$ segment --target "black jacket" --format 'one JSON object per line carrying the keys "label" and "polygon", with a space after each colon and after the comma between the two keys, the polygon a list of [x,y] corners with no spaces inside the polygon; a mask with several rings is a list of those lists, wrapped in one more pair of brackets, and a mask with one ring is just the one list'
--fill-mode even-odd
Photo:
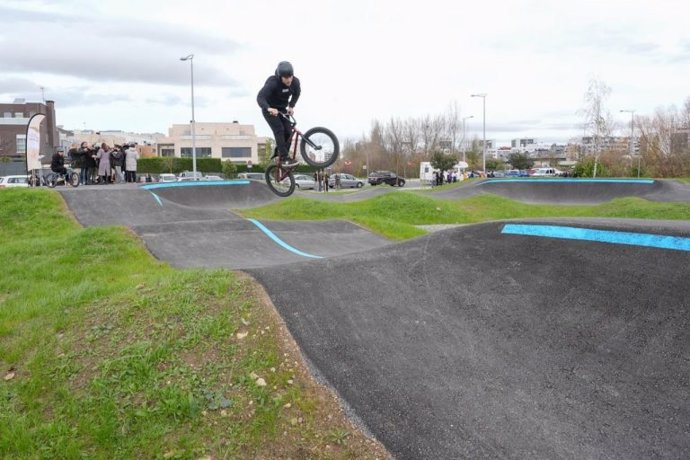
{"label": "black jacket", "polygon": [[257,102],[264,112],[269,108],[275,108],[284,113],[288,106],[294,108],[299,98],[301,91],[300,81],[297,77],[293,77],[291,85],[287,86],[283,84],[280,77],[275,75],[269,77],[266,81],[263,87],[259,92],[257,96]]}
{"label": "black jacket", "polygon": [[110,154],[110,158],[111,166],[115,167],[116,166],[124,167],[125,157],[124,153],[120,150],[116,149],[113,149]]}
{"label": "black jacket", "polygon": [[64,167],[64,156],[59,154],[60,153],[54,153],[52,157],[51,166],[51,170],[55,172],[55,171],[60,170]]}
{"label": "black jacket", "polygon": [[71,160],[71,164],[72,168],[81,168],[82,166],[83,155],[79,150],[75,148],[71,148],[68,152],[68,156]]}
{"label": "black jacket", "polygon": [[84,168],[93,168],[96,166],[96,162],[93,157],[93,151],[89,149],[84,149],[80,148],[78,152],[82,154],[82,158],[81,167]]}

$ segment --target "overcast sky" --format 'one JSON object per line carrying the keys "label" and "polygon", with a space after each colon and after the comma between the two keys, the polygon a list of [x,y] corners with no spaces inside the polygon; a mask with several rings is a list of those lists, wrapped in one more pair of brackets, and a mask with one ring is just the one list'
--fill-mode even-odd
{"label": "overcast sky", "polygon": [[591,0],[567,1],[535,0],[486,0],[470,2],[435,0],[408,2],[400,0],[235,0],[215,1],[101,0],[26,1],[3,0],[0,6],[0,102],[10,102],[17,97],[40,102],[44,86],[45,98],[55,100],[58,122],[66,128],[167,133],[169,126],[191,120],[190,65],[178,58],[194,53],[196,122],[238,122],[254,124],[259,135],[270,134],[254,98],[280,60],[291,60],[302,83],[302,95],[295,114],[302,128],[325,125],[342,137],[357,138],[369,131],[372,121],[440,114],[456,101],[463,117],[474,115],[467,123],[468,136],[482,133],[482,100],[469,94],[486,92],[486,137],[505,145],[511,138],[525,137],[564,142],[581,133],[583,96],[592,77],[603,81],[613,90],[606,106],[625,127],[631,116],[618,110],[635,108],[637,115],[650,115],[657,107],[681,106],[690,95],[690,4],[685,0]]}

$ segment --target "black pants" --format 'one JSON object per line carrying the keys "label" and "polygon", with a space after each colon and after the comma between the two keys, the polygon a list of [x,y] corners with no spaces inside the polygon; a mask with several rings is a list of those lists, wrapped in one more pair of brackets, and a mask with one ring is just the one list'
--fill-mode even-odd
{"label": "black pants", "polygon": [[271,116],[267,111],[262,111],[263,115],[273,132],[276,142],[277,151],[282,158],[288,157],[289,152],[289,144],[292,133],[292,128],[288,120],[281,116]]}
{"label": "black pants", "polygon": [[51,168],[53,172],[60,174],[64,175],[63,176],[67,174],[67,169],[63,166],[64,167],[59,167]]}
{"label": "black pants", "polygon": [[136,182],[136,171],[126,170],[128,171],[125,171],[126,182],[130,183],[132,182]]}

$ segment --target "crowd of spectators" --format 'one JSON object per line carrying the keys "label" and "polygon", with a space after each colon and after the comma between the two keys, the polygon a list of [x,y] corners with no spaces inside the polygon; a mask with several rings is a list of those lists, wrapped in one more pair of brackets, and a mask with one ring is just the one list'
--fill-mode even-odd
{"label": "crowd of spectators", "polygon": [[90,145],[86,142],[82,142],[78,148],[74,143],[69,150],[67,156],[70,160],[72,169],[80,173],[80,185],[108,184],[126,182],[137,182],[137,161],[140,156],[135,143],[110,146],[105,143]]}

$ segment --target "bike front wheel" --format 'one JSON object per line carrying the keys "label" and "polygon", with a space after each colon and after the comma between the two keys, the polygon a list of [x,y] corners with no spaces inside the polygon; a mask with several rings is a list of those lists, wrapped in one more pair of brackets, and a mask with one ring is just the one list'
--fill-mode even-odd
{"label": "bike front wheel", "polygon": [[73,172],[68,175],[68,184],[75,188],[79,186],[80,179],[78,174],[74,172]]}
{"label": "bike front wheel", "polygon": [[284,197],[290,196],[295,191],[295,181],[294,176],[291,170],[277,165],[270,165],[265,172],[265,180],[272,192],[279,196]]}
{"label": "bike front wheel", "polygon": [[320,127],[316,127],[307,131],[302,137],[300,146],[301,154],[306,163],[312,166],[320,169],[325,168],[331,165],[337,160],[339,153],[339,143],[337,138],[333,132],[326,128]]}
{"label": "bike front wheel", "polygon": [[45,176],[46,185],[50,188],[54,188],[57,184],[58,180],[58,174],[54,173],[52,173]]}

